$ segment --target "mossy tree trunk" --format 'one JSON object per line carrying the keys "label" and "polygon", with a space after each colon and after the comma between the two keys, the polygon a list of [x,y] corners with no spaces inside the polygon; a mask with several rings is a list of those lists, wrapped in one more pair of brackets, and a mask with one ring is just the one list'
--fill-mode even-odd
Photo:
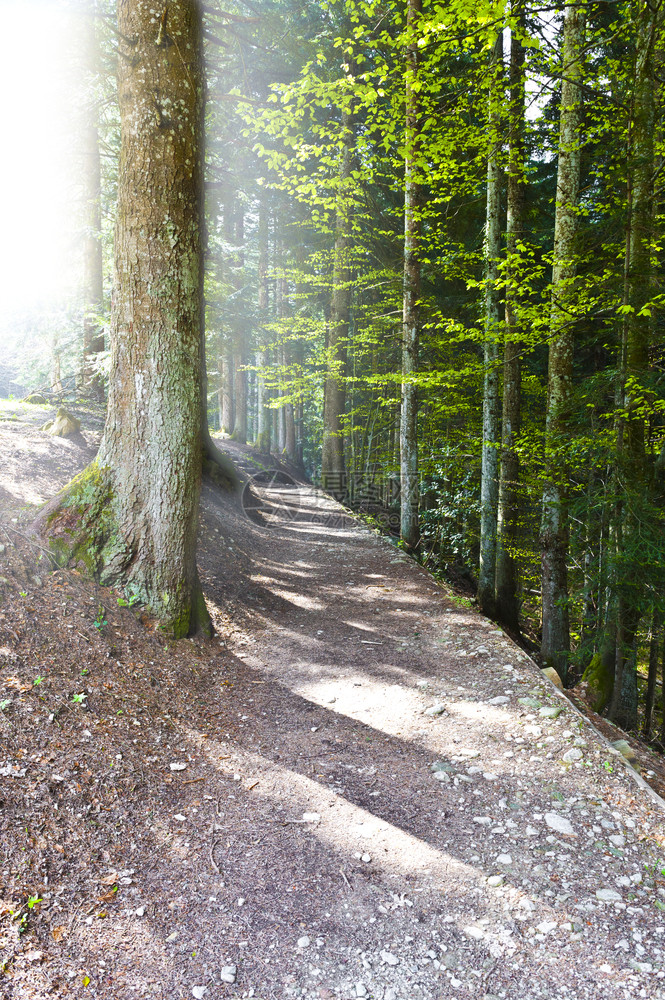
{"label": "mossy tree trunk", "polygon": [[488,120],[491,146],[488,158],[487,172],[485,251],[485,318],[483,409],[483,435],[481,467],[481,502],[479,572],[477,595],[478,606],[483,613],[491,617],[495,611],[496,542],[497,530],[500,394],[499,389],[499,350],[501,293],[498,286],[501,239],[501,195],[502,171],[500,159],[501,153],[497,130],[505,97],[503,74],[503,30],[498,30],[490,61],[489,109]]}
{"label": "mossy tree trunk", "polygon": [[105,584],[117,585],[140,599],[170,633],[179,638],[209,623],[198,580],[195,557],[202,456],[201,396],[202,168],[203,84],[200,7],[191,0],[172,0],[156,23],[151,4],[140,0],[118,0],[119,45],[118,90],[121,120],[121,142],[111,338],[111,374],[107,420],[97,460],[68,487],[49,523],[55,550],[84,561],[90,571]]}
{"label": "mossy tree trunk", "polygon": [[411,549],[416,549],[420,538],[419,511],[418,436],[418,405],[416,375],[418,368],[420,332],[420,311],[419,306],[421,271],[419,255],[421,231],[420,202],[421,186],[418,174],[421,148],[420,125],[421,107],[418,71],[418,42],[417,33],[421,12],[421,0],[408,0],[407,19],[410,35],[406,50],[405,83],[405,102],[406,106],[405,141],[403,292],[401,415],[400,430],[400,533],[402,541]]}
{"label": "mossy tree trunk", "polygon": [[561,100],[550,324],[546,434],[546,470],[540,538],[542,570],[542,631],[541,654],[544,663],[555,668],[565,684],[567,676],[570,645],[567,566],[569,540],[567,490],[570,474],[567,457],[569,430],[569,400],[572,381],[574,347],[572,321],[575,303],[575,245],[578,226],[578,205],[580,178],[580,152],[582,113],[581,100],[582,64],[585,28],[585,12],[571,0],[566,4],[563,37]]}
{"label": "mossy tree trunk", "polygon": [[519,488],[520,475],[518,445],[521,426],[521,334],[518,312],[520,292],[520,243],[524,235],[525,169],[525,112],[524,53],[525,11],[523,0],[513,0],[511,10],[515,23],[511,36],[509,79],[510,99],[508,118],[509,126],[507,198],[505,317],[501,457],[498,503],[497,530],[495,612],[498,620],[515,632],[519,632],[519,604],[517,588],[517,565],[514,552],[519,540],[521,500]]}

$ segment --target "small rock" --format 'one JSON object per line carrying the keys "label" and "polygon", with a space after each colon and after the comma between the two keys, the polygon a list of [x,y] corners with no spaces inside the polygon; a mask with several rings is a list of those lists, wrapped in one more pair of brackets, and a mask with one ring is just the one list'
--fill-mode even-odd
{"label": "small rock", "polygon": [[554,685],[563,690],[563,683],[559,675],[555,669],[551,667],[547,667],[541,670],[543,675],[547,677]]}
{"label": "small rock", "polygon": [[79,431],[81,425],[79,420],[63,408],[59,408],[51,427],[46,431],[49,435],[54,436],[67,437]]}
{"label": "small rock", "polygon": [[484,938],[484,933],[483,929],[474,925],[470,925],[463,928],[465,934],[475,940],[480,940]]}
{"label": "small rock", "polygon": [[556,832],[568,836],[576,836],[574,829],[569,820],[557,813],[547,812],[544,817],[547,826]]}
{"label": "small rock", "polygon": [[176,814],[174,817],[175,821],[182,822],[186,820],[186,816],[182,814]]}
{"label": "small rock", "polygon": [[396,956],[391,953],[387,951],[383,950],[380,954],[382,959],[384,963],[390,966],[395,966],[399,964],[399,960]]}
{"label": "small rock", "polygon": [[560,715],[563,710],[563,708],[559,706],[545,706],[539,709],[539,715],[544,718],[555,719]]}
{"label": "small rock", "polygon": [[583,754],[581,750],[577,748],[572,748],[566,752],[562,758],[564,762],[569,763],[581,760],[583,756]]}
{"label": "small rock", "polygon": [[144,906],[140,906],[135,910],[135,914],[140,917],[144,915],[145,913],[146,907]]}
{"label": "small rock", "polygon": [[604,902],[614,902],[621,901],[622,897],[618,891],[611,889],[598,889],[595,894],[597,899]]}
{"label": "small rock", "polygon": [[625,837],[622,835],[611,835],[609,838],[610,842],[617,848],[623,848],[625,845]]}
{"label": "small rock", "polygon": [[492,821],[490,817],[480,816],[473,817],[473,822],[479,825],[483,826],[487,826],[491,825]]}
{"label": "small rock", "polygon": [[493,705],[498,705],[496,706],[508,704],[510,700],[509,697],[500,695],[493,698],[489,700],[488,704]]}
{"label": "small rock", "polygon": [[172,762],[169,766],[171,771],[181,771],[186,769],[187,764],[182,762]]}
{"label": "small rock", "polygon": [[548,934],[558,926],[555,921],[545,921],[538,924],[537,927],[538,932],[542,934]]}
{"label": "small rock", "polygon": [[512,859],[511,855],[507,854],[501,854],[497,856],[497,863],[507,865],[512,865]]}
{"label": "small rock", "polygon": [[503,886],[504,882],[504,877],[501,875],[490,876],[487,880],[488,887],[497,888]]}
{"label": "small rock", "polygon": [[448,783],[452,780],[449,774],[442,770],[434,771],[433,777],[438,781],[444,783]]}
{"label": "small rock", "polygon": [[360,998],[364,998],[368,996],[368,991],[365,985],[361,981],[355,985],[355,993],[356,997]]}
{"label": "small rock", "polygon": [[443,715],[446,711],[446,707],[441,703],[437,703],[424,711],[425,716],[435,717]]}
{"label": "small rock", "polygon": [[537,710],[541,707],[541,703],[537,700],[531,697],[526,696],[518,698],[518,703],[522,706]]}
{"label": "small rock", "polygon": [[372,858],[370,854],[368,853],[363,853],[361,859],[366,864],[371,862]]}
{"label": "small rock", "polygon": [[305,823],[319,823],[321,819],[320,813],[312,812],[304,812],[302,818]]}
{"label": "small rock", "polygon": [[221,970],[220,977],[221,982],[232,984],[235,983],[237,975],[237,966],[235,965],[224,966]]}
{"label": "small rock", "polygon": [[305,935],[298,939],[297,943],[297,947],[303,949],[309,947],[311,942],[309,936]]}
{"label": "small rock", "polygon": [[197,1000],[202,1000],[202,999],[207,991],[207,986],[196,986],[192,988],[192,996]]}

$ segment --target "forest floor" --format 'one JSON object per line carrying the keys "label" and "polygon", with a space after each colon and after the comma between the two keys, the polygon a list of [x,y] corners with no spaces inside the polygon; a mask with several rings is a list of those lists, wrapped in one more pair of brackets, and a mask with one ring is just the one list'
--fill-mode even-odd
{"label": "forest floor", "polygon": [[[258,1000],[414,1000],[418,998],[665,998],[665,846],[662,801],[502,631],[436,584],[423,569],[328,497],[300,483],[259,484],[263,510],[205,484],[199,550],[201,576],[216,630],[214,638],[170,642],[143,616],[72,568],[56,570],[29,530],[37,509],[94,455],[102,418],[86,411],[78,439],[52,439],[39,429],[49,409],[2,402],[0,412],[0,996],[4,1000],[254,997]],[[223,441],[246,477],[275,463]],[[641,751],[644,775],[658,783],[657,763]]]}

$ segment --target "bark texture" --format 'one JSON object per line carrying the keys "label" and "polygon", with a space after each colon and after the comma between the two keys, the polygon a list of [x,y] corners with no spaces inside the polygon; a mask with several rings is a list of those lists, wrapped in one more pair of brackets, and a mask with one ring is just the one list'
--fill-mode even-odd
{"label": "bark texture", "polygon": [[655,69],[655,51],[661,40],[664,7],[645,5],[637,12],[635,64],[632,119],[630,123],[629,178],[625,276],[625,303],[630,309],[624,327],[624,353],[621,376],[621,408],[627,417],[619,422],[617,446],[617,470],[623,517],[617,528],[617,591],[615,683],[609,717],[624,729],[633,729],[637,726],[638,703],[637,672],[637,630],[643,613],[644,575],[642,566],[640,502],[645,483],[652,479],[647,473],[644,415],[636,411],[635,400],[639,398],[643,379],[648,369],[651,329],[650,317],[640,312],[649,299],[653,268],[654,139],[657,84]]}
{"label": "bark texture", "polygon": [[542,575],[542,631],[541,654],[545,663],[557,670],[562,680],[566,681],[570,649],[567,566],[568,534],[566,438],[568,427],[568,404],[572,379],[574,342],[570,308],[574,305],[575,241],[578,225],[578,205],[580,178],[581,107],[585,16],[582,8],[570,1],[566,6],[563,33],[563,56],[552,287],[546,430],[546,475],[543,493],[543,509],[540,535]]}
{"label": "bark texture", "polygon": [[517,589],[517,567],[512,552],[519,539],[519,458],[517,449],[521,420],[521,351],[518,312],[519,286],[519,257],[518,242],[523,237],[525,184],[524,175],[525,152],[524,141],[525,90],[524,85],[524,48],[521,41],[524,30],[524,0],[515,0],[512,9],[516,25],[511,34],[510,70],[509,145],[507,196],[505,319],[501,455],[497,526],[496,611],[497,619],[514,631],[519,631],[519,607]]}
{"label": "bark texture", "polygon": [[487,174],[485,258],[485,321],[483,409],[483,437],[481,475],[481,502],[479,576],[477,594],[478,606],[483,613],[491,617],[495,615],[495,592],[499,451],[500,438],[499,433],[500,404],[499,387],[499,350],[501,294],[497,286],[499,275],[499,261],[501,245],[501,219],[500,204],[502,171],[500,161],[500,149],[497,125],[500,114],[500,105],[502,93],[503,31],[498,31],[490,63],[489,124],[492,146],[488,157]]}
{"label": "bark texture", "polygon": [[400,467],[401,493],[400,532],[401,538],[409,548],[415,548],[419,541],[419,496],[417,419],[418,411],[416,375],[418,367],[419,331],[420,262],[418,256],[420,236],[418,161],[420,111],[418,69],[418,47],[415,33],[421,10],[421,0],[409,0],[407,14],[410,37],[406,52],[405,88],[406,92],[404,241],[401,410],[400,431]]}
{"label": "bark texture", "polygon": [[269,233],[267,206],[262,202],[259,208],[258,240],[259,244],[258,277],[258,307],[260,328],[259,335],[260,347],[256,355],[257,369],[257,432],[254,444],[259,451],[269,454],[271,443],[271,413],[267,405],[269,397],[263,372],[269,356],[267,344],[267,335],[264,328],[268,320],[268,241]]}
{"label": "bark texture", "polygon": [[55,548],[82,560],[103,583],[118,585],[139,598],[177,638],[209,623],[197,576],[195,555],[202,456],[201,398],[202,168],[203,85],[200,8],[190,0],[172,0],[157,20],[151,3],[144,0],[118,0],[118,23],[122,53],[118,69],[121,141],[111,341],[112,362],[107,421],[98,457],[70,487],[51,521]]}

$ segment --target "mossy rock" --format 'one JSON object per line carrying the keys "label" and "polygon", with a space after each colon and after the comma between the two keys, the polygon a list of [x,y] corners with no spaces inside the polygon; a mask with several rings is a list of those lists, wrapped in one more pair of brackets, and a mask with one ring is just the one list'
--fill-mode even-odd
{"label": "mossy rock", "polygon": [[547,677],[554,685],[560,689],[563,689],[564,686],[561,678],[556,670],[552,667],[546,667],[541,670],[543,675]]}
{"label": "mossy rock", "polygon": [[38,393],[34,393],[24,398],[23,402],[30,404],[37,405],[45,405],[48,401],[42,394]]}
{"label": "mossy rock", "polygon": [[583,688],[586,701],[595,712],[602,713],[609,703],[612,695],[614,676],[613,665],[608,657],[604,658],[598,651],[593,657],[582,678],[581,684]]}
{"label": "mossy rock", "polygon": [[80,431],[80,420],[72,415],[65,408],[59,408],[56,414],[55,420],[51,422],[51,426],[47,428],[47,433],[53,436],[68,437]]}
{"label": "mossy rock", "polygon": [[53,420],[49,420],[45,422],[40,429],[45,432],[49,432],[53,426],[54,421]]}

